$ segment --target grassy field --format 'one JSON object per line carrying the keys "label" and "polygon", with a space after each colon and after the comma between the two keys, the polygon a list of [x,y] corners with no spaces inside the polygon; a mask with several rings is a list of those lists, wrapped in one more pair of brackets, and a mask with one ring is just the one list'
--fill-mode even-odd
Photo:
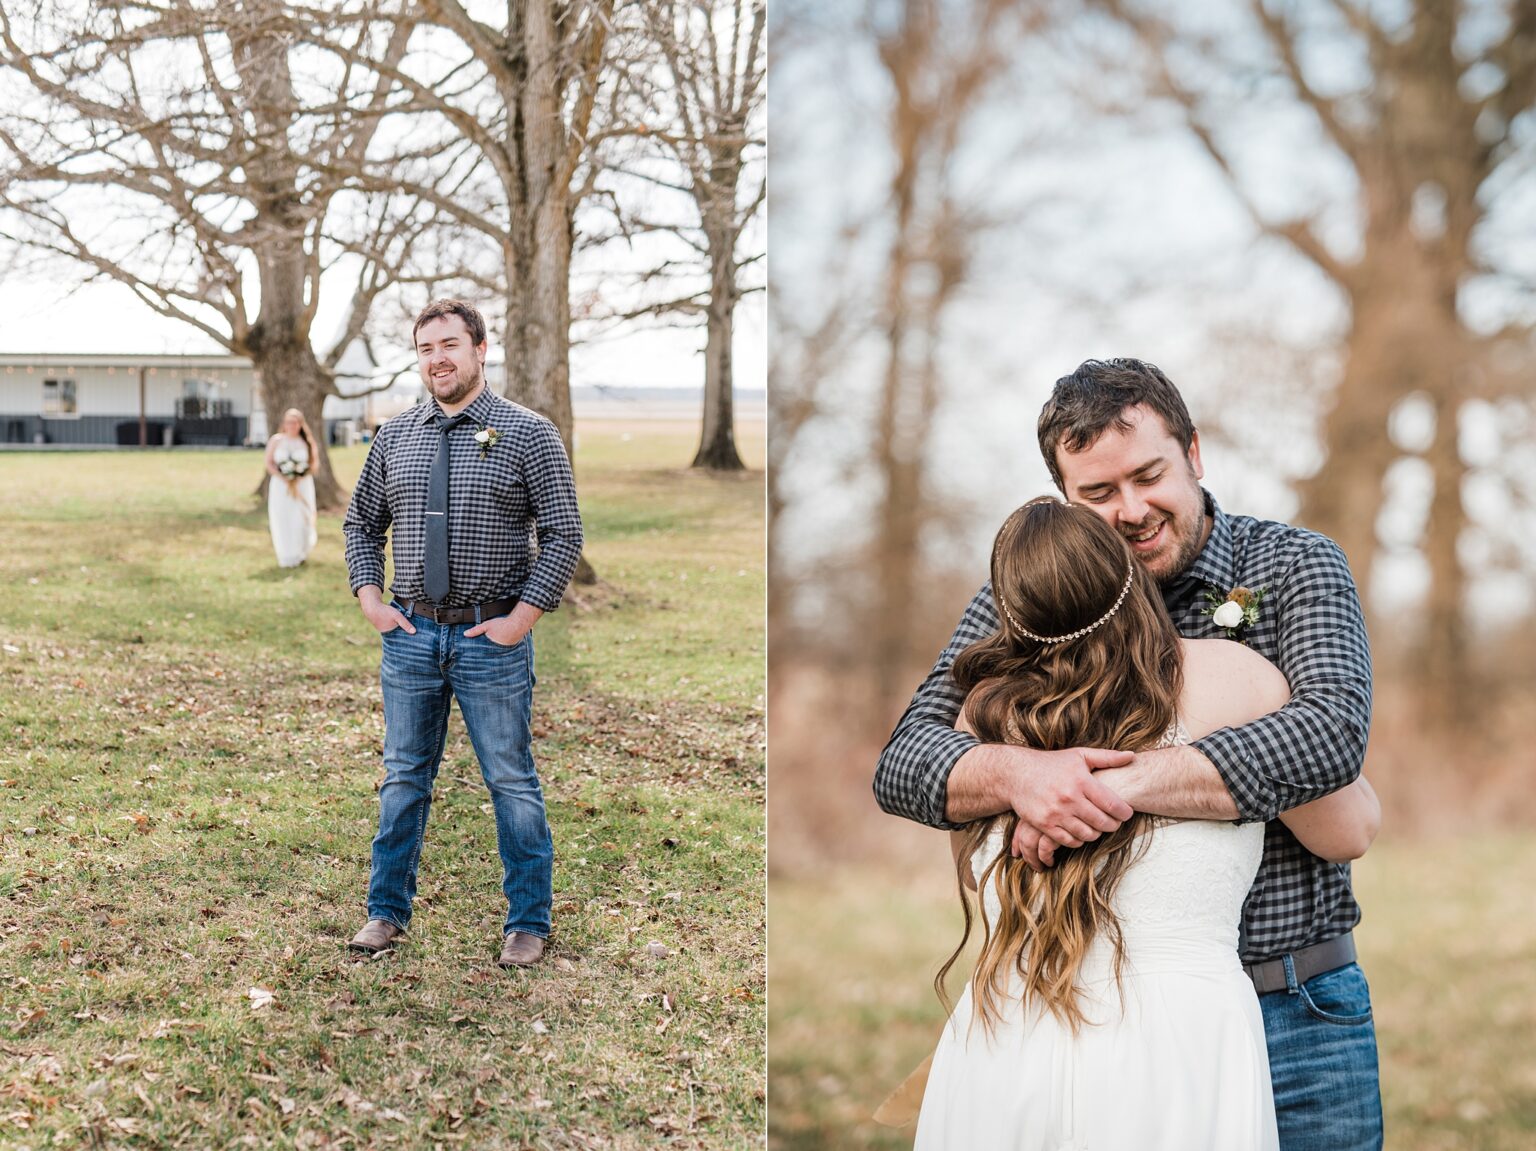
{"label": "grassy field", "polygon": [[[1378,843],[1356,869],[1356,889],[1367,916],[1356,934],[1372,987],[1381,1059],[1387,1147],[1392,1151],[1522,1151],[1536,1144],[1536,1029],[1536,898],[1529,881],[1536,872],[1536,837],[1506,836]],[[944,1018],[929,981],[959,933],[958,905],[943,873],[945,844],[937,836],[930,858],[913,857],[910,872],[848,871],[817,882],[773,879],[770,889],[770,1146],[781,1151],[909,1148],[912,1131],[878,1127],[867,1118],[876,1105],[933,1046]]]}
{"label": "grassy field", "polygon": [[[556,842],[554,939],[541,967],[511,974],[494,967],[504,906],[488,797],[456,713],[429,826],[411,941],[393,955],[356,963],[343,946],[362,921],[382,738],[377,641],[348,594],[339,515],[321,516],[319,548],[301,570],[278,570],[253,488],[261,469],[255,452],[17,454],[0,457],[0,587],[0,1012],[0,1147],[221,1147],[730,1148],[761,1142],[764,1119],[763,474],[717,478],[686,473],[696,434],[688,425],[583,425],[576,461],[591,558],[604,582],[538,625],[537,751]],[[761,468],[761,426],[744,426],[744,455]],[[344,480],[357,475],[365,448],[335,453]]]}

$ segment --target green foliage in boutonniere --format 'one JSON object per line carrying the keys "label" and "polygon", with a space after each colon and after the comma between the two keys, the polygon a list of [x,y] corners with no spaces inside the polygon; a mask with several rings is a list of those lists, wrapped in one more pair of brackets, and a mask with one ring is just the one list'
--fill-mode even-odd
{"label": "green foliage in boutonniere", "polygon": [[1241,642],[1241,631],[1259,622],[1260,604],[1268,587],[1252,589],[1238,585],[1226,594],[1209,587],[1205,593],[1207,605],[1200,614],[1209,616],[1216,625],[1224,629],[1227,637]]}
{"label": "green foliage in boutonniere", "polygon": [[495,427],[486,426],[477,431],[474,438],[480,448],[480,456],[482,460],[486,459],[489,452],[499,441],[502,435]]}

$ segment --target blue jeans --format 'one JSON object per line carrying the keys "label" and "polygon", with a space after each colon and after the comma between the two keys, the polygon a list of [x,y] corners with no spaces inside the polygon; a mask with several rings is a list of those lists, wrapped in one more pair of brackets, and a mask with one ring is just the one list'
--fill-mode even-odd
{"label": "blue jeans", "polygon": [[532,634],[510,648],[495,643],[485,636],[465,637],[472,624],[444,625],[413,616],[414,635],[398,628],[382,635],[381,676],[385,718],[385,778],[380,790],[379,832],[373,842],[367,916],[408,928],[416,889],[416,874],[435,780],[443,753],[451,701],[456,698],[492,801],[508,911],[503,931],[549,936],[553,849],[541,788],[530,749],[530,721],[534,658]]}
{"label": "blue jeans", "polygon": [[1286,957],[1289,988],[1260,996],[1268,1049],[1282,1151],[1378,1151],[1384,1143],[1376,1043],[1367,981],[1355,962],[1297,984]]}

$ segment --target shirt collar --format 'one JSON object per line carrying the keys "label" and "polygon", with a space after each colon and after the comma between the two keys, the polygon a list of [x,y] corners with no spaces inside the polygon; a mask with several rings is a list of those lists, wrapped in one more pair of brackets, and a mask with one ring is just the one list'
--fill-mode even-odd
{"label": "shirt collar", "polygon": [[1171,585],[1170,590],[1181,589],[1190,584],[1214,585],[1224,592],[1235,586],[1237,581],[1233,528],[1230,518],[1221,509],[1211,494],[1202,488],[1205,513],[1212,517],[1212,529],[1207,541],[1191,565]]}
{"label": "shirt collar", "polygon": [[[474,423],[482,426],[488,423],[493,403],[491,389],[488,382],[478,396],[458,414],[468,423]],[[443,411],[435,397],[427,395],[421,404],[422,411],[418,422],[423,425],[435,423]]]}

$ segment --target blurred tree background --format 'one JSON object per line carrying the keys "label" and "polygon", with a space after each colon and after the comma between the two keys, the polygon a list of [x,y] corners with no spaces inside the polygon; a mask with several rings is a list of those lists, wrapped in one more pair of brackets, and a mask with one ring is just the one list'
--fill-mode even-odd
{"label": "blurred tree background", "polygon": [[[934,907],[911,893],[947,883],[943,839],[878,812],[868,786],[885,736],[985,574],[990,537],[1010,509],[1051,486],[1034,441],[1035,418],[1054,381],[1088,357],[1135,356],[1158,363],[1183,390],[1203,436],[1208,487],[1228,511],[1283,519],[1325,532],[1345,546],[1363,594],[1376,658],[1377,704],[1367,768],[1386,805],[1386,831],[1356,877],[1369,890],[1373,864],[1494,834],[1524,845],[1536,810],[1536,535],[1536,5],[1526,0],[1262,0],[1192,5],[1145,0],[851,0],[833,5],[777,0],[770,13],[774,125],[770,496],[773,923],[815,924],[823,899],[855,893],[860,907],[827,914],[847,949],[828,948],[809,931],[772,932],[774,1139],[783,1147],[888,1145],[854,1121],[908,1070],[885,1056],[809,1054],[817,1031],[800,1010],[814,1000],[824,1028],[919,1056],[941,1017],[920,989],[939,960],[890,924],[932,936]],[[1388,1146],[1506,1146],[1536,1130],[1536,1065],[1499,1072],[1518,1085],[1498,1103],[1445,1104],[1445,1131]],[[1411,1043],[1396,1056],[1392,1008],[1417,992],[1412,974],[1380,991],[1390,1123],[1434,1123],[1442,1100],[1404,1096],[1405,1065],[1435,1062]],[[867,979],[834,1004],[828,964],[869,965],[880,952],[880,979],[910,955],[910,997],[875,1007]],[[1389,965],[1390,889],[1379,896],[1376,963]]]}

